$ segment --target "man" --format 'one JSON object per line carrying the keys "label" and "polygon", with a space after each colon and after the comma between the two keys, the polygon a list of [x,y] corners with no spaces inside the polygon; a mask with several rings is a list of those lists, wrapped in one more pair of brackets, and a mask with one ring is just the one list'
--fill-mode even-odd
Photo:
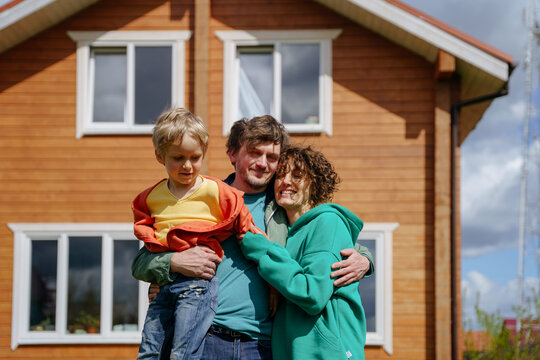
{"label": "man", "polygon": [[[218,310],[205,341],[203,359],[271,359],[270,337],[272,325],[269,288],[259,275],[255,264],[244,258],[239,247],[236,237],[231,237],[221,243],[225,254],[222,261],[210,249],[203,247],[196,247],[177,253],[151,253],[143,247],[137,255],[132,266],[133,276],[137,279],[161,285],[172,281],[177,273],[192,277],[212,278],[215,274],[219,281]],[[283,126],[270,116],[266,115],[249,120],[243,119],[234,124],[227,142],[227,153],[231,162],[235,168],[235,172],[228,177],[225,182],[244,192],[244,200],[254,219],[256,225],[265,231],[272,241],[285,244],[288,228],[287,219],[283,209],[279,208],[274,200],[273,189],[273,180],[281,150],[289,145],[289,137]],[[359,253],[353,249],[344,249],[341,254],[348,258],[331,266],[338,271],[332,272],[332,277],[340,277],[335,282],[336,286],[346,285],[372,273],[373,269],[371,255],[366,248],[360,248]]]}

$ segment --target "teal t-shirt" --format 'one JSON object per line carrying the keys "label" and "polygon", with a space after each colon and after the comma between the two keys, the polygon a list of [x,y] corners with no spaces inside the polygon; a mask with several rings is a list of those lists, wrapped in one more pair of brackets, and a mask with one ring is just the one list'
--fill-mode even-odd
{"label": "teal t-shirt", "polygon": [[244,201],[250,212],[254,220],[255,225],[264,231],[267,230],[265,226],[264,220],[265,206],[266,194],[264,191],[263,193],[251,194],[244,194]]}
{"label": "teal t-shirt", "polygon": [[[269,288],[267,284],[258,273],[256,264],[244,257],[239,246],[237,238],[233,236],[221,243],[224,251],[223,262],[218,266],[216,275],[220,282],[218,300],[218,308],[213,324],[246,334],[255,339],[270,339],[272,328],[272,321],[269,315]],[[265,230],[264,216],[266,192],[255,194],[244,194],[244,200],[254,219],[255,224],[261,229]]]}

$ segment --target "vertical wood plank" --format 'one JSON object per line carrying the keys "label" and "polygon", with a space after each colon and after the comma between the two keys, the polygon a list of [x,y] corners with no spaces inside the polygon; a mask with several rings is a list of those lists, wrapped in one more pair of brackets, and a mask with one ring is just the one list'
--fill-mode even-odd
{"label": "vertical wood plank", "polygon": [[434,133],[435,137],[434,146],[434,242],[435,296],[435,336],[436,360],[442,360],[451,359],[452,351],[451,275],[451,118],[450,114],[451,98],[451,87],[449,81],[438,81],[436,89],[436,99],[434,119],[435,125]]}
{"label": "vertical wood plank", "polygon": [[194,44],[194,81],[194,110],[207,124],[208,114],[208,81],[209,59],[209,32],[210,10],[210,0],[196,0],[195,5]]}
{"label": "vertical wood plank", "polygon": [[[208,128],[208,90],[209,68],[209,33],[210,11],[210,0],[195,0],[195,8],[194,15],[195,19],[194,26],[194,112],[202,118]],[[208,157],[205,157],[201,171],[206,174],[208,170]]]}

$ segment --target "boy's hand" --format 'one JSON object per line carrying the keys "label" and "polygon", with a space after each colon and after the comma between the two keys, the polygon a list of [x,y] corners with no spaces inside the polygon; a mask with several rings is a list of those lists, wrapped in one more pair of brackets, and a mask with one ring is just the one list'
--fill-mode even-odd
{"label": "boy's hand", "polygon": [[160,292],[160,286],[157,284],[150,284],[150,286],[148,292],[148,299],[150,303]]}
{"label": "boy's hand", "polygon": [[214,251],[207,247],[203,246],[196,246],[183,251],[174,253],[170,262],[170,269],[171,273],[179,273],[188,277],[198,277],[206,279],[212,279],[216,272],[216,267],[223,261],[216,255]]}
{"label": "boy's hand", "polygon": [[350,284],[363,278],[363,277],[370,268],[370,263],[368,258],[358,253],[355,249],[350,248],[348,249],[344,249],[340,252],[342,256],[347,256],[347,259],[332,264],[331,269],[338,269],[330,274],[331,278],[339,278],[334,281],[334,286],[338,287]]}

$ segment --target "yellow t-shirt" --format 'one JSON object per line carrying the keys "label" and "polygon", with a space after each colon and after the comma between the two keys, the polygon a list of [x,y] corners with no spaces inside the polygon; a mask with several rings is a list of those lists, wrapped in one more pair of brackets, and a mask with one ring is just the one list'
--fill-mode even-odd
{"label": "yellow t-shirt", "polygon": [[218,186],[214,181],[201,177],[202,181],[201,185],[191,194],[183,199],[179,199],[172,194],[167,185],[168,181],[164,180],[153,189],[149,194],[146,201],[149,212],[154,219],[154,227],[157,240],[167,246],[167,234],[170,229],[176,226],[193,221],[205,221],[213,223],[218,223],[224,220],[219,201],[219,193]]}

